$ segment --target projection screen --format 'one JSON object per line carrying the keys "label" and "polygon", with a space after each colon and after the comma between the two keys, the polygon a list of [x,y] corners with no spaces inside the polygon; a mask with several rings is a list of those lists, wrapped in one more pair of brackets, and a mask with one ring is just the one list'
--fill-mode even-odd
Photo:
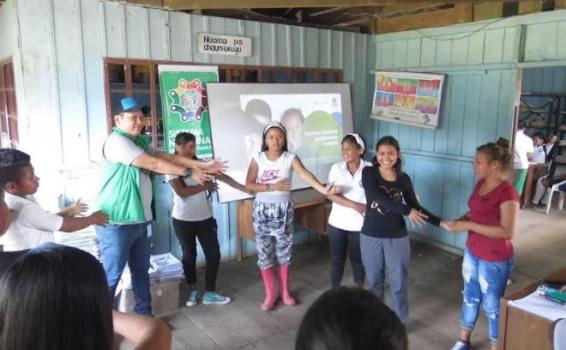
{"label": "projection screen", "polygon": [[[208,83],[207,88],[214,156],[228,161],[228,174],[240,183],[244,183],[250,161],[254,153],[260,152],[263,127],[271,121],[280,121],[286,127],[289,151],[296,153],[304,164],[321,182],[326,183],[331,164],[341,160],[340,143],[344,134],[352,131],[352,110],[349,84],[304,84]],[[219,181],[219,198],[222,203],[251,197]],[[293,179],[293,190],[308,187],[295,173]]]}

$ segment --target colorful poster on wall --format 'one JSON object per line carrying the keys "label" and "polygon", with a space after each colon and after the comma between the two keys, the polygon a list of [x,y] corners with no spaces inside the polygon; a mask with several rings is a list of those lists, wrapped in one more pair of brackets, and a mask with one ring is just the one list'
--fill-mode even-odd
{"label": "colorful poster on wall", "polygon": [[372,111],[370,117],[376,119],[429,128],[436,128],[438,124],[442,91],[444,79],[444,75],[440,74],[433,74],[402,72],[383,72],[376,72],[376,82],[373,101]]}
{"label": "colorful poster on wall", "polygon": [[174,153],[174,139],[179,132],[190,132],[196,136],[196,156],[202,159],[213,157],[210,127],[210,122],[206,84],[210,82],[218,82],[218,66],[158,65],[159,79],[163,118],[165,152]]}

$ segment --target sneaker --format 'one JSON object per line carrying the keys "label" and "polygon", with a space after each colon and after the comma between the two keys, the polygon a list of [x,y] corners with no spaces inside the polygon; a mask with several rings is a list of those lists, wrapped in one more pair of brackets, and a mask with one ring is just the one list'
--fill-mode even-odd
{"label": "sneaker", "polygon": [[196,290],[191,290],[189,297],[186,303],[186,306],[191,307],[197,304],[198,302],[198,297],[199,293],[198,290],[194,289]]}
{"label": "sneaker", "polygon": [[214,292],[205,292],[205,293],[202,299],[203,304],[219,304],[217,305],[225,304],[229,303],[231,300],[229,297],[223,296]]}
{"label": "sneaker", "polygon": [[458,340],[453,346],[450,350],[471,350],[471,344],[462,340]]}

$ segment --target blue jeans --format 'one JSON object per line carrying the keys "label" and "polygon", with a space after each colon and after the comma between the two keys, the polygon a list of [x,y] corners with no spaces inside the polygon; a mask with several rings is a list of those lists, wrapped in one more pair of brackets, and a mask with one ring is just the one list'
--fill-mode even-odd
{"label": "blue jeans", "polygon": [[151,314],[151,304],[150,283],[148,271],[150,264],[150,243],[148,238],[147,223],[142,224],[116,225],[96,226],[96,233],[101,250],[102,262],[104,267],[111,296],[113,299],[119,281],[127,262],[130,269],[134,294],[136,302],[135,309],[135,313],[147,315]]}
{"label": "blue jeans", "polygon": [[500,298],[503,296],[508,279],[513,266],[513,259],[493,262],[480,259],[466,248],[462,268],[462,273],[464,280],[463,302],[461,311],[460,326],[466,330],[472,331],[478,318],[480,305],[481,303],[488,319],[489,335],[490,340],[494,345],[497,341],[499,320],[499,314]]}

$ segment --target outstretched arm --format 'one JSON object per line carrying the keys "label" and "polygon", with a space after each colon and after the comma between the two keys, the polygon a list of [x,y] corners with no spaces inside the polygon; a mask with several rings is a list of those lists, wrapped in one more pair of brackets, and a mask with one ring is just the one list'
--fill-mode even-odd
{"label": "outstretched arm", "polygon": [[455,221],[447,224],[449,230],[458,232],[465,231],[473,231],[477,233],[491,238],[504,239],[511,239],[515,233],[518,217],[519,207],[519,203],[513,200],[504,201],[500,206],[500,217],[501,217],[499,225],[487,225],[481,224],[471,221]]}
{"label": "outstretched arm", "polygon": [[[407,204],[414,210],[416,210],[425,215],[421,218],[425,221],[435,226],[439,226],[441,222],[441,218],[438,217],[431,213],[423,207],[421,206],[419,201],[416,196],[414,189],[410,180],[407,176],[404,182],[406,189],[404,193],[404,199]],[[418,219],[415,221],[422,223]]]}
{"label": "outstretched arm", "polygon": [[311,172],[306,169],[300,160],[298,156],[295,156],[292,163],[292,167],[294,171],[298,173],[298,174],[304,181],[315,189],[322,194],[327,195],[329,190],[322,184],[320,182]]}
{"label": "outstretched arm", "polygon": [[85,228],[92,225],[105,225],[108,220],[107,215],[101,211],[97,211],[88,216],[84,217],[70,218],[64,218],[62,226],[59,230],[63,232],[74,232]]}
{"label": "outstretched arm", "polygon": [[355,210],[359,213],[363,215],[366,211],[366,204],[359,202],[353,201],[345,197],[341,194],[330,194],[326,197],[333,202],[341,205]]}
{"label": "outstretched arm", "polygon": [[214,175],[216,179],[217,179],[236,189],[249,194],[253,194],[253,192],[247,190],[246,186],[238,182],[234,179],[228,175],[222,172],[218,172],[220,173]]}
{"label": "outstretched arm", "polygon": [[134,350],[169,350],[171,347],[171,331],[167,325],[162,321],[158,319],[146,316],[131,314],[126,314],[112,310],[114,332],[120,335],[129,341],[134,344]]}

